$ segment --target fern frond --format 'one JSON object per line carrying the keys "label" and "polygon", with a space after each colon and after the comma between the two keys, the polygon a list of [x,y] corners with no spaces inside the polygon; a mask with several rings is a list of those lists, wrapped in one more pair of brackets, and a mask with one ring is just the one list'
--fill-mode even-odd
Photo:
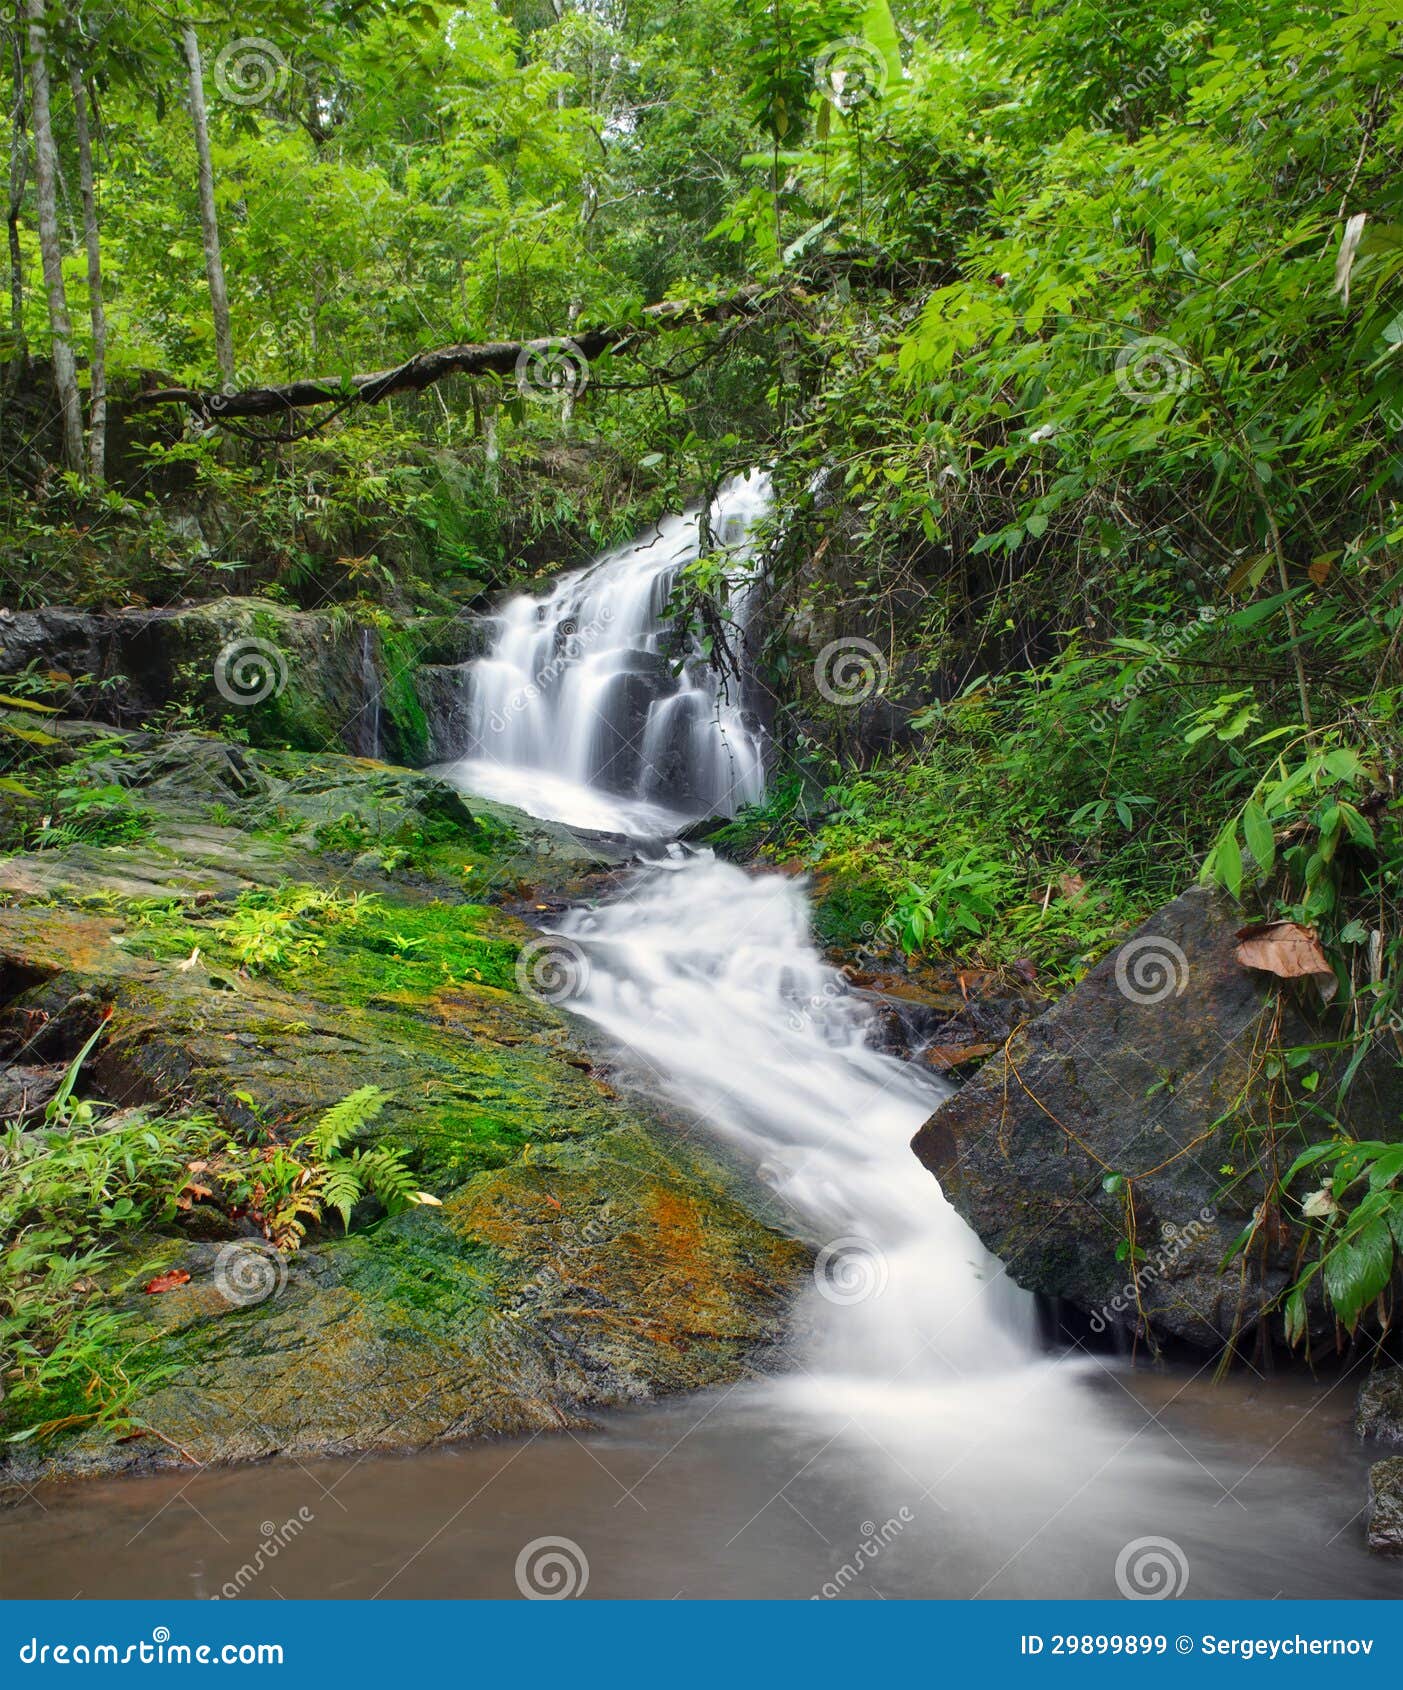
{"label": "fern frond", "polygon": [[380,1199],[392,1214],[414,1202],[417,1187],[414,1176],[403,1160],[402,1153],[389,1147],[379,1146],[357,1152],[354,1161],[363,1187]]}
{"label": "fern frond", "polygon": [[348,1230],[352,1209],[363,1193],[363,1183],[357,1159],[339,1160],[328,1169],[319,1192],[320,1201],[325,1208],[333,1209],[342,1217],[344,1229]]}
{"label": "fern frond", "polygon": [[325,1112],[309,1136],[315,1155],[324,1160],[336,1155],[346,1142],[381,1113],[387,1100],[385,1093],[376,1085],[365,1085],[352,1092]]}

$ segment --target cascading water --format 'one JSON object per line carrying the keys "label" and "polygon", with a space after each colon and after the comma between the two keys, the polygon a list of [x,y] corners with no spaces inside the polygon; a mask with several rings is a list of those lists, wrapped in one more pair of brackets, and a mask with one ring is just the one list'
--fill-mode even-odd
{"label": "cascading water", "polygon": [[715,1134],[738,1149],[819,1246],[810,1366],[853,1379],[909,1379],[1013,1365],[1030,1354],[1032,1300],[1012,1286],[912,1155],[908,1142],[949,1086],[870,1046],[870,1013],[847,992],[842,976],[823,962],[809,938],[807,904],[801,884],[774,873],[752,875],[703,853],[675,850],[665,861],[641,872],[622,897],[594,911],[570,914],[560,929],[576,982],[572,1004],[638,1055],[648,1076]]}
{"label": "cascading water", "polygon": [[[736,677],[720,678],[691,638],[679,643],[664,621],[670,594],[684,566],[698,557],[704,543],[700,512],[664,519],[653,532],[563,579],[544,597],[516,596],[497,614],[490,651],[467,666],[470,742],[462,758],[442,771],[467,789],[573,825],[646,837],[667,836],[699,817],[730,814],[763,792],[765,741],[758,719],[744,707]],[[747,535],[770,501],[767,479],[755,472],[726,485],[708,516],[711,535],[732,553],[739,573],[749,557]],[[742,581],[733,604],[738,623],[743,625],[747,592]]]}
{"label": "cascading water", "polygon": [[[870,1048],[869,1017],[811,945],[803,889],[779,874],[749,875],[702,852],[676,847],[640,872],[615,903],[567,917],[560,936],[577,989],[571,1006],[600,1023],[665,1091],[741,1152],[820,1247],[813,1327],[816,1363],[850,1380],[1005,1366],[1028,1356],[1032,1305],[1007,1280],[910,1154],[909,1139],[946,1089],[941,1081]],[[567,578],[543,599],[516,598],[499,614],[492,648],[471,668],[473,747],[451,771],[464,786],[544,815],[654,838],[695,815],[728,813],[763,791],[763,740],[756,725],[691,648],[674,677],[663,616],[672,584],[701,541],[694,515],[665,521],[656,533]],[[710,525],[744,570],[749,527],[768,506],[768,484],[756,473],[723,489]]]}

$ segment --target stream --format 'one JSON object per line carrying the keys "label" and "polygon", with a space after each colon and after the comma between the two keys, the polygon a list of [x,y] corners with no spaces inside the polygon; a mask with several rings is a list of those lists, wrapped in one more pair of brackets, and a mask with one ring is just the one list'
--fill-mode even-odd
{"label": "stream", "polygon": [[[1214,1385],[1210,1367],[1154,1370],[1040,1345],[1034,1303],[989,1256],[909,1150],[909,1138],[950,1087],[873,1047],[868,1012],[812,944],[804,885],[780,874],[747,872],[668,839],[695,818],[730,812],[763,792],[767,736],[740,683],[722,686],[694,645],[670,646],[661,618],[678,571],[702,542],[696,515],[666,521],[657,532],[499,613],[491,652],[472,667],[472,742],[450,775],[465,788],[558,820],[635,837],[642,864],[611,902],[570,912],[556,924],[557,963],[571,975],[570,1007],[602,1028],[639,1084],[687,1113],[697,1137],[755,1172],[784,1224],[813,1243],[818,1260],[774,1373],[694,1398],[605,1415],[596,1429],[393,1458],[377,1457],[99,1483],[47,1494],[0,1517],[0,1586],[6,1595],[203,1596],[217,1594],[270,1535],[279,1541],[250,1596],[506,1597],[519,1592],[518,1556],[554,1538],[555,1575],[587,1597],[980,1597],[1158,1595],[1233,1597],[1397,1595],[1398,1573],[1365,1553],[1359,1519],[1366,1459],[1349,1434],[1353,1387],[1240,1372]],[[724,489],[710,526],[743,560],[746,530],[767,500],[760,476]]]}

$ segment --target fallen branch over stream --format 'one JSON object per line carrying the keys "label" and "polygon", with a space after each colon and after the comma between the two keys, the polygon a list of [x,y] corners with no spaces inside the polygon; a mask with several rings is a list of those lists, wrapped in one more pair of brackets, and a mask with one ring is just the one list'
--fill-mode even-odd
{"label": "fallen branch over stream", "polygon": [[[716,301],[701,303],[668,300],[645,308],[636,322],[587,330],[572,335],[525,340],[458,344],[420,352],[394,368],[340,378],[318,378],[220,393],[185,387],[158,389],[133,395],[128,408],[143,409],[166,404],[185,405],[210,422],[277,415],[321,404],[335,405],[376,404],[399,392],[420,391],[452,374],[487,375],[541,381],[550,378],[534,374],[579,359],[588,364],[607,352],[618,353],[651,339],[659,332],[759,316],[764,310],[768,290],[753,285]],[[574,385],[584,386],[582,373],[575,374]],[[570,382],[568,369],[561,379]]]}

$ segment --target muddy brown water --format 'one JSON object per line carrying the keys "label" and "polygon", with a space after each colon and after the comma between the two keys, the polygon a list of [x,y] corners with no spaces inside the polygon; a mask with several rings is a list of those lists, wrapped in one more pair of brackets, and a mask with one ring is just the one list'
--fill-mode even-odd
{"label": "muddy brown water", "polygon": [[[1116,1596],[1118,1560],[1153,1584],[1163,1567],[1180,1595],[1203,1598],[1403,1596],[1403,1567],[1368,1555],[1361,1526],[1367,1456],[1350,1435],[1353,1386],[1239,1377],[1215,1386],[1206,1375],[1051,1360],[1005,1381],[982,1379],[889,1404],[887,1421],[845,1401],[826,1414],[782,1385],[755,1385],[608,1417],[596,1430],[393,1457],[287,1463],[76,1485],[43,1491],[0,1515],[0,1593],[12,1597],[498,1598],[519,1596],[517,1568],[529,1546],[555,1538],[526,1556],[522,1578],[563,1579],[586,1598],[923,1598]],[[1059,1418],[1039,1439],[1026,1434],[1041,1395]]]}

